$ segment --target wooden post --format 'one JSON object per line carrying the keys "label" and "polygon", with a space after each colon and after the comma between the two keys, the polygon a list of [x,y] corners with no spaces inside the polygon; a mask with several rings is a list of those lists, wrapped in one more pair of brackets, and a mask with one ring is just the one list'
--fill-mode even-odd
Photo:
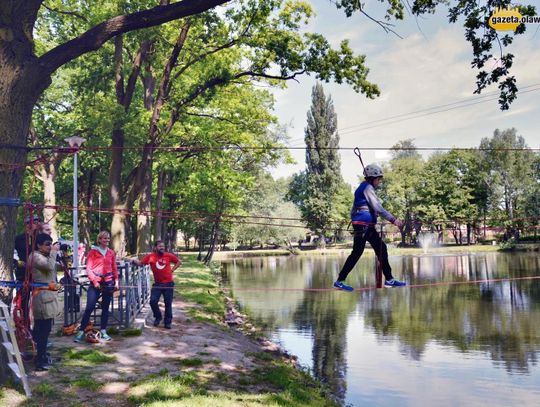
{"label": "wooden post", "polygon": [[376,287],[378,288],[382,288],[382,274],[383,276],[381,264],[379,260],[377,258],[376,260]]}
{"label": "wooden post", "polygon": [[[382,277],[383,273],[382,272],[382,265],[379,259],[376,256],[376,287],[378,288],[382,288]],[[381,233],[380,231],[381,245],[380,252],[382,256],[382,245],[384,244],[383,239],[384,235],[383,234],[383,226],[381,222]]]}

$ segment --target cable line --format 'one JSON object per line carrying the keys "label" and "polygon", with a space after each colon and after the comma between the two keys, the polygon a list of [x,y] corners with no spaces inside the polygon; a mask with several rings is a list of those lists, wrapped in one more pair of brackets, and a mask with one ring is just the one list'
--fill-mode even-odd
{"label": "cable line", "polygon": [[[406,117],[399,119],[393,120],[378,124],[363,127],[359,129],[346,131],[338,133],[341,135],[346,134],[351,134],[379,127],[388,125],[419,118],[429,116],[435,114],[457,109],[459,108],[471,106],[489,101],[491,100],[489,99],[483,100],[469,103],[458,106],[452,107],[445,109],[435,111],[410,117]],[[521,94],[532,92],[540,90],[540,88],[538,88],[525,91],[521,92]],[[363,125],[358,125],[359,128]]]}
{"label": "cable line", "polygon": [[[474,100],[464,100],[446,104],[435,106],[397,115],[379,119],[369,121],[355,125],[345,127],[338,129],[338,132],[358,127],[361,127],[375,123],[378,123],[382,121],[392,120],[398,118],[400,118],[415,114],[427,112],[431,110],[438,109],[446,107],[478,101],[478,99],[482,99],[498,95],[498,92],[492,92],[487,94],[474,98]],[[535,87],[540,86],[540,83],[535,83],[521,88],[523,89],[527,89]],[[519,93],[526,93],[532,91],[540,90],[540,88],[524,91]],[[488,101],[495,100],[495,99],[492,98]]]}

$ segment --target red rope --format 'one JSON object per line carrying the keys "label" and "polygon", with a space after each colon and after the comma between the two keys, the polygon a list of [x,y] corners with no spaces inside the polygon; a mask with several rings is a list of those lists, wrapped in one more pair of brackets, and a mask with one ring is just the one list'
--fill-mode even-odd
{"label": "red rope", "polygon": [[[487,279],[482,279],[462,281],[452,281],[431,283],[413,284],[409,284],[406,286],[393,289],[395,290],[402,290],[410,288],[426,288],[438,286],[443,286],[472,284],[491,283],[505,282],[525,280],[535,280],[540,279],[540,275],[536,276],[514,277]],[[301,288],[279,287],[244,287],[240,288],[222,287],[216,287],[217,290],[226,291],[293,291],[320,292],[339,291],[334,288]],[[382,287],[371,286],[356,288],[353,290],[358,292],[376,290]],[[140,285],[119,285],[119,289],[136,288],[140,288]],[[73,287],[85,284],[62,284],[63,287]],[[178,287],[158,287],[161,289],[174,289]],[[208,288],[201,288],[201,290],[205,290]]]}
{"label": "red rope", "polygon": [[[540,279],[540,276],[529,276],[527,277],[510,277],[506,278],[484,279],[461,281],[439,282],[435,283],[413,284],[397,288],[392,288],[393,291],[399,291],[411,288],[426,288],[438,286],[451,285],[477,284],[486,283],[492,283],[525,280],[535,280]],[[334,288],[291,288],[253,287],[251,288],[220,288],[225,291],[297,291],[320,292],[339,291]],[[354,292],[361,292],[375,290],[379,288],[372,286],[367,287],[354,288]]]}
{"label": "red rope", "polygon": [[[303,221],[299,218],[290,218],[250,215],[223,214],[203,212],[189,212],[155,211],[133,210],[113,208],[99,208],[88,207],[77,209],[81,212],[94,212],[111,214],[118,213],[128,216],[135,215],[142,215],[150,217],[161,217],[167,219],[174,219],[195,220],[209,222],[214,222],[218,217],[235,218],[245,218],[292,221]],[[474,220],[450,220],[436,220],[427,222],[419,221],[413,221],[414,224],[422,223],[422,227],[426,227],[439,224],[457,222],[461,225]],[[237,221],[238,224],[250,224],[266,226],[292,227],[303,228],[307,227],[303,225],[278,224],[246,221]],[[26,203],[38,208],[49,208],[59,210],[74,210],[74,206],[64,205],[50,205]],[[518,217],[504,220],[513,222],[537,220],[540,218],[536,217]],[[452,231],[457,230],[454,226],[445,228],[438,228],[433,232]],[[496,230],[500,227],[487,227],[486,225],[485,230]],[[196,217],[191,215],[207,215],[207,217]],[[479,226],[475,229],[484,229],[484,226]],[[387,225],[387,222],[381,222],[380,225]],[[539,224],[533,227],[539,227]],[[495,218],[488,218],[491,220]]]}

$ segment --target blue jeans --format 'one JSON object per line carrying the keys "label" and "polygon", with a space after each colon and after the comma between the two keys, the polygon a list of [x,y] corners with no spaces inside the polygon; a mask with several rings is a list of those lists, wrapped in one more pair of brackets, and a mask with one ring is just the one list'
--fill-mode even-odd
{"label": "blue jeans", "polygon": [[106,329],[108,324],[109,310],[113,294],[114,282],[101,282],[101,289],[97,289],[92,285],[88,288],[86,308],[82,317],[80,330],[84,330],[89,323],[90,317],[96,306],[98,300],[100,296],[102,297],[101,306],[101,312],[100,329]]}
{"label": "blue jeans", "polygon": [[174,287],[174,283],[172,282],[170,283],[154,283],[152,287],[151,292],[150,305],[155,319],[160,320],[162,319],[162,314],[159,307],[158,303],[161,295],[163,295],[165,306],[165,312],[164,325],[170,325],[172,321],[172,304]]}

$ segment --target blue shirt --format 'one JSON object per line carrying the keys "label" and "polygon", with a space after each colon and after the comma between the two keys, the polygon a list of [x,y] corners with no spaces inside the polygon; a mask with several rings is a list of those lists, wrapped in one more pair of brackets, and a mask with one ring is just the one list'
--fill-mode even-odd
{"label": "blue shirt", "polygon": [[351,212],[351,220],[354,222],[362,222],[376,224],[378,214],[382,215],[384,218],[393,223],[396,218],[391,213],[384,209],[378,198],[372,185],[366,181],[363,181],[356,190],[354,194],[354,200]]}

